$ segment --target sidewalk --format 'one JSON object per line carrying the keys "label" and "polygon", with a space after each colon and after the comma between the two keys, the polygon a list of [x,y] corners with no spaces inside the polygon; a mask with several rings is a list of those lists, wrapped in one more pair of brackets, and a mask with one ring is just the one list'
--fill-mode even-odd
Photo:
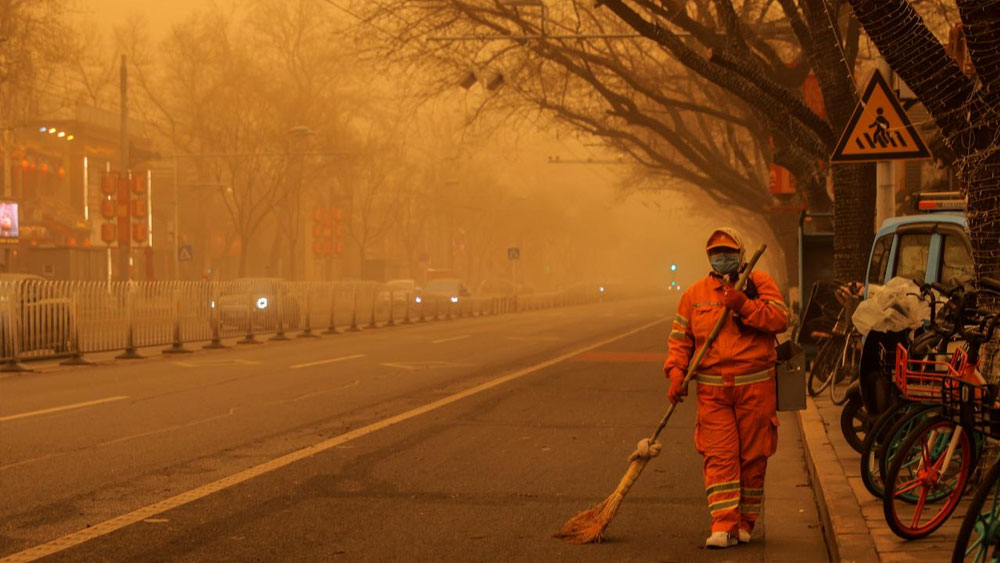
{"label": "sidewalk", "polygon": [[950,561],[956,535],[965,511],[965,503],[960,504],[948,522],[933,534],[921,540],[905,541],[893,534],[885,523],[881,499],[874,498],[865,488],[860,477],[860,455],[848,445],[840,430],[840,407],[832,405],[827,394],[815,399],[809,398],[807,409],[798,413],[809,467],[824,523],[824,532],[834,560],[854,562]]}

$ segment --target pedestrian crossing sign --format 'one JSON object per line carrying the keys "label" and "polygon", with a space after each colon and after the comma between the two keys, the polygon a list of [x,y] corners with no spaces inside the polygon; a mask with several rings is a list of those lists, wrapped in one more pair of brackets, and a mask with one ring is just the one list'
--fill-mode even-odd
{"label": "pedestrian crossing sign", "polygon": [[931,155],[926,145],[917,132],[891,88],[880,72],[876,70],[868,84],[844,131],[831,158],[831,162],[855,162],[930,158]]}

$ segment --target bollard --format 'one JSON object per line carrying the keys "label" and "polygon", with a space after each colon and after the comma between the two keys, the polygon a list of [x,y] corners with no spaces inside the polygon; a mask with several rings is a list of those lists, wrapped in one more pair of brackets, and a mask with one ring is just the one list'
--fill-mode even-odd
{"label": "bollard", "polygon": [[437,321],[440,320],[440,306],[441,300],[436,298],[434,300],[435,307],[434,308],[434,313],[433,320]]}
{"label": "bollard", "polygon": [[162,354],[182,354],[191,353],[191,350],[184,348],[181,336],[180,321],[180,317],[181,301],[179,296],[175,296],[174,326],[173,329],[173,342],[170,348],[163,350]]}
{"label": "bollard", "polygon": [[370,321],[366,328],[375,329],[380,328],[376,321],[376,312],[378,292],[373,286],[373,293],[371,311]]}
{"label": "bollard", "polygon": [[70,366],[93,365],[93,363],[83,359],[79,341],[79,332],[77,319],[79,318],[79,306],[77,293],[74,292],[71,299],[72,309],[70,320],[70,349],[71,355],[60,363],[60,365]]}
{"label": "bollard", "polygon": [[404,310],[404,318],[402,322],[403,325],[407,325],[412,324],[410,316],[410,306],[412,302],[412,294],[406,291],[404,298],[405,307]]}
{"label": "bollard", "polygon": [[209,344],[203,346],[203,349],[224,349],[229,347],[221,343],[221,320],[218,314],[216,305],[217,293],[215,284],[211,284],[210,313],[210,320],[212,331],[212,336]]}
{"label": "bollard", "polygon": [[336,299],[336,283],[331,282],[330,300],[330,304],[328,324],[328,328],[322,334],[331,335],[340,334],[335,325]]}
{"label": "bollard", "polygon": [[283,301],[283,285],[279,285],[275,287],[275,292],[274,296],[277,321],[277,332],[268,340],[273,341],[285,341],[289,340],[285,333],[285,323]]}
{"label": "bollard", "polygon": [[128,324],[126,336],[126,347],[122,354],[116,356],[116,359],[127,360],[142,359],[143,357],[137,351],[134,341],[134,302],[133,295],[134,291],[133,286],[134,282],[128,281],[128,292],[126,296],[126,305],[128,320]]}
{"label": "bollard", "polygon": [[355,284],[352,291],[353,300],[352,317],[350,328],[347,330],[350,332],[360,332],[361,329],[357,323],[357,308],[358,304],[357,285]]}
{"label": "bollard", "polygon": [[386,326],[395,326],[394,317],[394,291],[390,289],[389,294],[389,301],[388,318]]}
{"label": "bollard", "polygon": [[254,344],[260,344],[260,341],[256,340],[253,330],[253,309],[256,305],[253,299],[253,293],[252,289],[248,288],[248,302],[246,318],[247,329],[246,330],[245,337],[241,340],[237,341],[237,344],[249,345]]}
{"label": "bollard", "polygon": [[418,323],[425,323],[429,320],[425,316],[425,300],[421,296],[418,304],[419,308],[419,314]]}
{"label": "bollard", "polygon": [[307,282],[305,293],[305,315],[304,328],[302,332],[298,334],[298,338],[318,338],[318,335],[312,334],[311,321],[311,304],[310,289]]}

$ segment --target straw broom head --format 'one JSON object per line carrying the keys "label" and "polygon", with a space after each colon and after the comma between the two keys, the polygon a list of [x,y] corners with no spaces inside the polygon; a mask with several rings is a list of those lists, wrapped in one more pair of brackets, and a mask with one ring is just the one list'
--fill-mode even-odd
{"label": "straw broom head", "polygon": [[614,517],[622,503],[628,491],[638,478],[649,460],[659,454],[662,446],[657,442],[652,442],[648,438],[640,441],[636,450],[629,458],[630,464],[628,469],[613,493],[600,503],[587,510],[580,512],[568,521],[553,537],[563,539],[566,543],[581,544],[602,541],[604,531]]}

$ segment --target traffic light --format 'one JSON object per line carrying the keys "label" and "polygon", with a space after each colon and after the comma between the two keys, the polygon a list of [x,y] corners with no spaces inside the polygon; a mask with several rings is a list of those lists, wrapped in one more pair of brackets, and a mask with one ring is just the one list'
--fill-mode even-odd
{"label": "traffic light", "polygon": [[676,272],[677,270],[677,266],[676,264],[672,264],[670,265],[670,269],[672,272]]}

